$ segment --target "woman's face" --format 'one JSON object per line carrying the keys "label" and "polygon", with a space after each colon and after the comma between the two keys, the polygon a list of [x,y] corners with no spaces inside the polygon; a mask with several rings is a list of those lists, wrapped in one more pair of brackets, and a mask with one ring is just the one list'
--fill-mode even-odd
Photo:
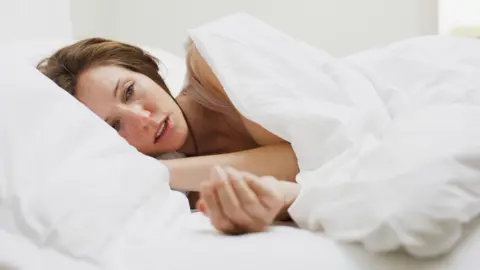
{"label": "woman's face", "polygon": [[79,76],[76,88],[76,95],[79,100],[110,125],[124,138],[141,152],[148,155],[158,155],[162,153],[177,151],[186,141],[188,133],[188,127],[180,109],[164,89],[147,76],[118,66],[98,66],[87,70]]}

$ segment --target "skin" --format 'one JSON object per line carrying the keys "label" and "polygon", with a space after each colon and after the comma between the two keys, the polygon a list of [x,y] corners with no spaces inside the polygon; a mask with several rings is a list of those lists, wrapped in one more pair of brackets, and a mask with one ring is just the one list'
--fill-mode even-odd
{"label": "skin", "polygon": [[241,234],[251,232],[260,232],[266,230],[275,220],[288,220],[289,216],[287,210],[295,200],[300,192],[300,186],[296,183],[284,181],[278,181],[276,178],[268,176],[260,177],[246,172],[242,172],[230,167],[224,168],[216,166],[212,170],[212,175],[209,181],[203,182],[201,188],[201,199],[197,202],[198,207],[206,216],[210,218],[211,224],[218,230],[227,234]]}
{"label": "skin", "polygon": [[[161,161],[169,168],[171,175],[171,187],[178,190],[200,191],[199,207],[203,207],[205,214],[210,217],[215,228],[226,233],[250,232],[262,230],[275,219],[284,214],[298,188],[295,183],[287,186],[272,184],[279,183],[277,179],[293,181],[298,171],[296,156],[289,144],[257,124],[238,114],[239,121],[232,121],[220,113],[208,109],[198,104],[188,94],[182,94],[176,99],[177,103],[157,84],[147,76],[116,66],[95,66],[84,71],[78,76],[76,90],[77,98],[101,118],[118,131],[120,135],[141,152],[153,156],[168,152],[181,152],[190,157],[183,159]],[[205,89],[220,98],[229,99],[215,75],[191,42],[187,52],[187,70]],[[232,126],[240,123],[248,133],[242,137],[232,131]],[[167,128],[161,138],[156,139],[157,130],[165,123]],[[217,169],[213,175],[211,170],[215,165],[228,170]],[[265,219],[258,219],[258,213],[264,213]],[[230,121],[229,125],[217,125],[223,121]],[[268,179],[256,176],[269,175]],[[189,120],[190,130],[185,119]],[[242,207],[246,202],[249,208]],[[240,171],[249,171],[248,175]],[[250,197],[250,201],[242,200]]]}
{"label": "skin", "polygon": [[[77,87],[77,98],[111,126],[132,145],[136,147],[140,152],[153,155],[177,150],[187,145],[188,137],[187,125],[179,108],[159,85],[146,76],[117,66],[99,66],[87,70],[79,76]],[[170,128],[163,138],[154,144],[155,134],[159,124],[168,117],[169,118]]]}

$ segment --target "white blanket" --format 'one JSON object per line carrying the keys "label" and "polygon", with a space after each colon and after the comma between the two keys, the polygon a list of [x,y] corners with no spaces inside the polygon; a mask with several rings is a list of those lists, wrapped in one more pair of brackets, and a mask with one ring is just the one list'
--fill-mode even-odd
{"label": "white blanket", "polygon": [[421,37],[341,59],[335,59],[324,52],[300,42],[247,15],[240,14],[222,19],[191,31],[190,35],[202,55],[210,65],[240,113],[291,143],[297,155],[301,171],[296,180],[302,185],[302,193],[289,211],[293,218],[302,228],[325,231],[328,236],[348,242],[360,242],[373,251],[388,251],[401,248],[416,256],[433,256],[449,252],[461,238],[463,227],[478,215],[480,208],[480,68],[480,41],[473,39],[438,37]]}

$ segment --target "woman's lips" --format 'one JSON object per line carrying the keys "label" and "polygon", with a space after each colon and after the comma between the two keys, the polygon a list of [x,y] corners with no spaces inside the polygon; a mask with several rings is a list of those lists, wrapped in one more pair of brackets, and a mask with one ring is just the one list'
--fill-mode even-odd
{"label": "woman's lips", "polygon": [[162,139],[164,137],[165,137],[170,128],[170,121],[169,116],[166,116],[159,124],[154,134],[154,143],[156,143]]}

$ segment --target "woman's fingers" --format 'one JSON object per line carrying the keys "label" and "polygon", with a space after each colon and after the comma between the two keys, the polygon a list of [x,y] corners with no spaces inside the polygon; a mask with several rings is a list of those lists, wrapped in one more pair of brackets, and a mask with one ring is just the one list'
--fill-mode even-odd
{"label": "woman's fingers", "polygon": [[246,231],[258,231],[263,230],[265,224],[261,220],[253,218],[246,212],[245,206],[242,201],[241,202],[237,195],[239,191],[234,189],[234,184],[243,182],[242,176],[234,171],[233,169],[217,169],[219,173],[223,173],[228,176],[228,180],[220,182],[217,189],[221,204],[225,215],[238,227]]}
{"label": "woman's fingers", "polygon": [[216,194],[215,185],[215,181],[202,184],[201,188],[203,203],[204,201],[206,215],[208,216],[213,226],[218,230],[225,233],[234,233],[237,229],[235,225],[224,215],[220,204]]}
{"label": "woman's fingers", "polygon": [[245,178],[247,184],[257,196],[262,204],[269,210],[273,210],[280,209],[282,205],[283,201],[282,197],[279,191],[274,186],[278,180],[276,178],[267,176],[268,177],[254,178]]}
{"label": "woman's fingers", "polygon": [[282,207],[283,203],[277,183],[278,180],[272,177],[264,177],[260,178],[254,175],[229,168],[223,169],[218,167],[213,169],[210,181],[204,183],[201,187],[202,201],[200,210],[206,214],[210,219],[213,226],[218,230],[225,233],[232,234],[263,231],[266,227],[270,225]]}
{"label": "woman's fingers", "polygon": [[204,214],[207,215],[205,203],[204,203],[203,199],[199,199],[196,203],[196,209],[197,209]]}
{"label": "woman's fingers", "polygon": [[236,175],[237,180],[239,178],[242,180],[232,181],[231,180],[231,184],[236,195],[245,212],[253,219],[258,221],[259,220],[263,222],[264,218],[267,214],[265,207],[262,204],[257,196],[248,185],[246,182],[246,178],[259,178],[249,173],[239,172],[229,168],[229,173]]}

